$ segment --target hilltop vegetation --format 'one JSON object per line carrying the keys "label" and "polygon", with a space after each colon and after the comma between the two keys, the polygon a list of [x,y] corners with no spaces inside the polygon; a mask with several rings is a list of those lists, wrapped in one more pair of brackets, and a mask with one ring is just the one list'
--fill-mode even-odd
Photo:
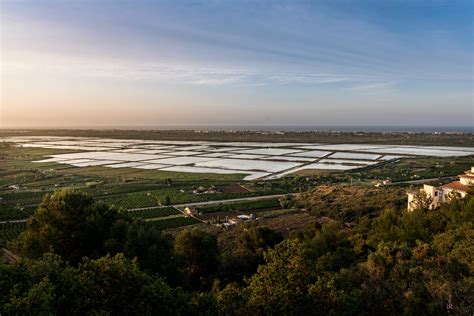
{"label": "hilltop vegetation", "polygon": [[391,208],[399,211],[406,207],[406,195],[404,189],[399,187],[392,187],[370,188],[358,186],[328,185],[321,185],[299,196],[295,203],[300,207],[305,209],[314,215],[320,217],[325,216],[344,221],[351,221],[359,217],[369,214],[375,214],[388,208]]}
{"label": "hilltop vegetation", "polygon": [[23,257],[17,264],[0,264],[0,309],[2,314],[64,314],[89,314],[93,313],[187,315],[199,314],[220,315],[293,315],[322,314],[371,315],[375,313],[400,314],[452,314],[468,315],[474,313],[474,278],[472,274],[474,267],[474,197],[470,195],[463,199],[457,198],[435,210],[418,209],[410,214],[392,202],[392,192],[368,189],[371,199],[358,207],[357,216],[334,216],[339,212],[353,214],[345,197],[349,193],[358,203],[364,199],[364,189],[336,188],[333,202],[324,195],[331,188],[320,188],[295,202],[320,218],[315,211],[320,209],[328,220],[318,220],[305,229],[292,232],[285,240],[282,234],[262,226],[242,226],[234,231],[235,236],[230,247],[219,248],[219,234],[198,229],[182,230],[173,238],[104,204],[99,204],[84,194],[61,190],[45,200],[28,223],[26,230],[9,248]]}

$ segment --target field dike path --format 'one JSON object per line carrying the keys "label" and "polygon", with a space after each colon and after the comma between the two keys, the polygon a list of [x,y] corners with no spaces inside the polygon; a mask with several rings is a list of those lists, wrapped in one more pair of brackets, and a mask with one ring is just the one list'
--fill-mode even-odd
{"label": "field dike path", "polygon": [[222,200],[218,200],[199,202],[194,202],[178,204],[171,205],[165,206],[157,206],[141,208],[128,209],[128,211],[136,211],[141,210],[154,209],[166,207],[171,207],[180,208],[198,206],[216,205],[221,204],[236,202],[249,201],[255,201],[276,198],[280,198],[289,195],[295,195],[298,193],[289,193],[287,194],[282,194],[270,195],[250,197],[230,199]]}

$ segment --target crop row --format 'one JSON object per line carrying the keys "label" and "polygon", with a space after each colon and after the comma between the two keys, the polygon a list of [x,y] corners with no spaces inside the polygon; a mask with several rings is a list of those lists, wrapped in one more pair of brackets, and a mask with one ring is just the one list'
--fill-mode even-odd
{"label": "crop row", "polygon": [[29,191],[25,191],[23,192],[3,193],[2,195],[3,201],[12,204],[28,205],[33,204],[39,204],[42,200],[45,194],[49,193],[47,192],[39,192],[37,191],[33,192]]}
{"label": "crop row", "polygon": [[156,206],[157,202],[153,197],[144,192],[137,193],[132,193],[121,195],[116,195],[108,197],[104,197],[99,199],[102,203],[117,205],[115,206],[126,208],[136,208]]}
{"label": "crop row", "polygon": [[160,208],[148,209],[143,210],[131,211],[128,213],[134,218],[140,218],[145,219],[163,217],[179,214],[179,211],[172,207],[164,207]]}
{"label": "crop row", "polygon": [[12,240],[16,238],[23,232],[26,227],[26,223],[10,223],[12,222],[8,223],[0,224],[0,245],[4,246],[7,242]]}
{"label": "crop row", "polygon": [[20,219],[24,219],[28,217],[34,212],[35,208],[31,208],[31,207],[28,208],[18,209],[9,205],[2,203],[0,203],[0,221],[16,220]]}
{"label": "crop row", "polygon": [[222,204],[198,208],[199,211],[203,213],[211,213],[225,211],[248,211],[262,209],[275,208],[280,207],[280,203],[278,199],[264,199],[266,200],[261,200],[245,202],[234,203],[226,204]]}
{"label": "crop row", "polygon": [[179,216],[177,217],[172,217],[159,220],[150,221],[146,222],[146,225],[148,225],[153,228],[159,230],[174,228],[196,224],[200,222],[194,218],[190,217]]}

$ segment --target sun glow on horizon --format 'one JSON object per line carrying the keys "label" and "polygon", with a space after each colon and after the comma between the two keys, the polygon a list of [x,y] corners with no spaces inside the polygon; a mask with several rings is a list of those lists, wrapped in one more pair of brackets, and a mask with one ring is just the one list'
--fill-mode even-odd
{"label": "sun glow on horizon", "polygon": [[410,5],[390,0],[386,4],[361,1],[356,4],[333,3],[324,1],[315,3],[281,1],[243,6],[225,2],[189,5],[185,2],[155,3],[138,1],[108,2],[66,2],[46,0],[42,1],[1,2],[1,84],[0,127],[136,126],[181,125],[394,125],[473,126],[474,122],[472,83],[471,4],[412,1]]}

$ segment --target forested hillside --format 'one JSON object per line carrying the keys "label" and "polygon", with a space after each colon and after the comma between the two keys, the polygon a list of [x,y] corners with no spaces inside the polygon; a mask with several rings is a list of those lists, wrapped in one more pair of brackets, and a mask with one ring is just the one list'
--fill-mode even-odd
{"label": "forested hillside", "polygon": [[7,248],[22,258],[17,263],[0,263],[0,314],[79,314],[242,315],[371,315],[384,313],[388,315],[412,315],[441,314],[472,315],[474,311],[474,197],[470,195],[463,199],[454,196],[452,201],[435,210],[419,209],[409,214],[397,199],[397,190],[384,190],[324,187],[305,194],[293,202],[300,212],[308,212],[318,220],[305,229],[291,232],[288,237],[267,227],[255,225],[236,228],[231,247],[221,248],[218,236],[212,230],[182,229],[175,237],[158,231],[118,209],[97,202],[82,193],[59,191],[46,197],[27,225],[27,229]]}

